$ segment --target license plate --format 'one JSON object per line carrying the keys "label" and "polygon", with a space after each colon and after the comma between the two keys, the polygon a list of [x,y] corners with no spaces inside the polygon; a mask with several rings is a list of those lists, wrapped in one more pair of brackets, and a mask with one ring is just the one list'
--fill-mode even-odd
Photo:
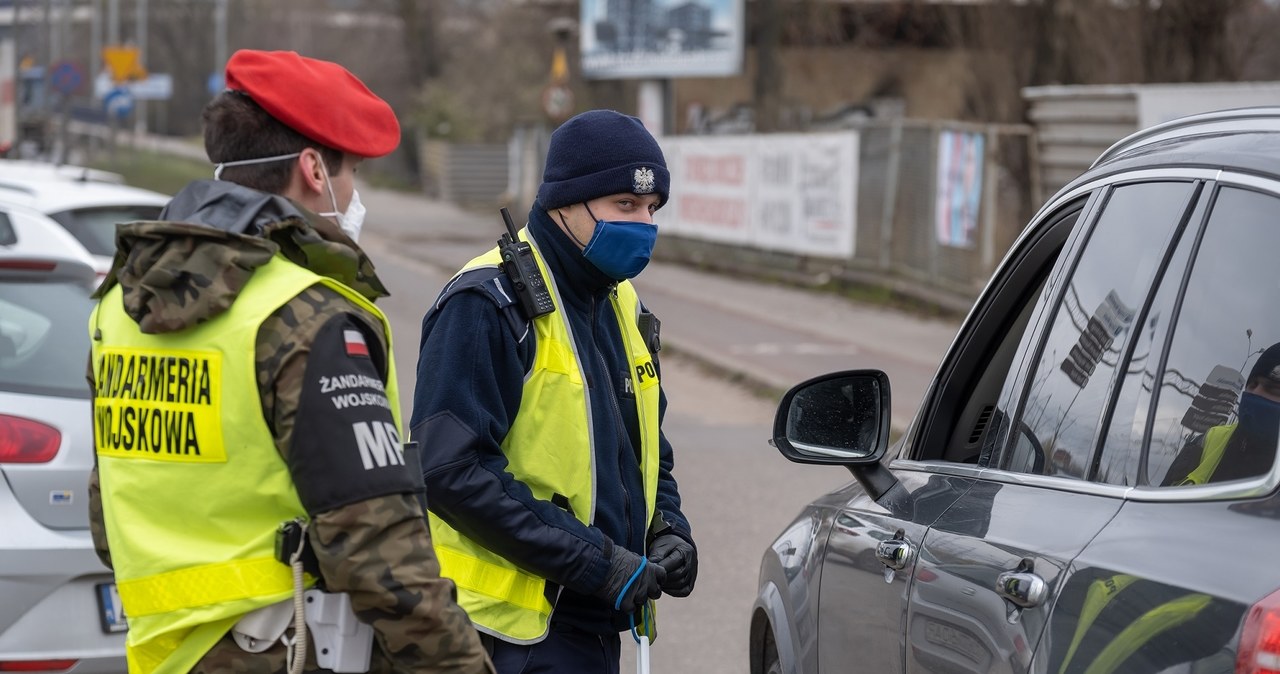
{"label": "license plate", "polygon": [[100,583],[95,586],[100,613],[99,614],[102,630],[107,633],[125,632],[128,628],[127,621],[115,583]]}
{"label": "license plate", "polygon": [[975,639],[959,629],[931,621],[926,619],[925,637],[928,642],[942,646],[959,653],[976,663],[981,663],[985,661],[986,649]]}

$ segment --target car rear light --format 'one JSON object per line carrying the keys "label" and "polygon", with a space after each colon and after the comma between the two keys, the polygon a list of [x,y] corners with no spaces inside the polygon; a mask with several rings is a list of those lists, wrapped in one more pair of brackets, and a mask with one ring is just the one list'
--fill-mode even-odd
{"label": "car rear light", "polygon": [[[45,424],[24,418],[0,414],[0,463],[44,463],[52,460],[57,453],[62,440],[59,430]],[[3,671],[3,666],[8,663],[0,663],[0,671]]]}
{"label": "car rear light", "polygon": [[79,661],[74,659],[62,659],[58,660],[4,661],[0,661],[0,672],[65,672],[76,666]]}
{"label": "car rear light", "polygon": [[27,271],[53,271],[56,267],[56,263],[48,261],[38,260],[8,259],[10,260],[0,260],[0,269]]}
{"label": "car rear light", "polygon": [[1280,589],[1250,607],[1243,625],[1236,666],[1236,674],[1280,674]]}

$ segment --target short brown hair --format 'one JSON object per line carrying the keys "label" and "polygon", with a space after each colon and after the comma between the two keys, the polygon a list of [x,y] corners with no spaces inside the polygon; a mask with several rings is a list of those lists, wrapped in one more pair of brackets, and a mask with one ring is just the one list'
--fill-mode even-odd
{"label": "short brown hair", "polygon": [[[320,144],[296,132],[267,113],[248,96],[236,91],[224,91],[207,104],[203,111],[204,141],[207,155],[213,164],[289,154],[299,152],[308,147],[318,150],[331,176],[341,170],[344,154],[340,151]],[[260,191],[279,194],[287,188],[292,168],[291,161],[277,161],[225,167],[220,178]]]}

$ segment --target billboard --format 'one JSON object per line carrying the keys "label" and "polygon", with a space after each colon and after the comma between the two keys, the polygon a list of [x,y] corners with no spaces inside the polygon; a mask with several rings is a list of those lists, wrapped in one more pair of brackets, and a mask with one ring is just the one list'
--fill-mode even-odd
{"label": "billboard", "polygon": [[743,0],[581,0],[581,34],[582,73],[589,78],[605,79],[624,78],[662,78],[737,75],[741,70],[743,55]]}
{"label": "billboard", "polygon": [[859,143],[858,132],[833,132],[829,133],[699,137],[683,136],[660,139],[671,175],[672,192],[670,202],[655,216],[661,232],[700,240],[817,257],[852,259],[855,247]]}

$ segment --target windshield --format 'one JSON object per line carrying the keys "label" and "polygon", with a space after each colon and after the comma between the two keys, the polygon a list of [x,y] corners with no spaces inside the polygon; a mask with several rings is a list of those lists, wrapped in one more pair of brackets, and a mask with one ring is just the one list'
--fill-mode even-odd
{"label": "windshield", "polygon": [[91,290],[72,281],[61,280],[49,282],[0,282],[0,391],[81,398],[90,397],[86,374],[90,344],[87,323],[93,304],[90,295]]}
{"label": "windshield", "polygon": [[161,212],[161,206],[139,205],[122,205],[79,209],[50,214],[50,217],[57,221],[75,237],[93,255],[114,256],[115,248],[115,229],[117,224],[143,220],[156,220]]}

